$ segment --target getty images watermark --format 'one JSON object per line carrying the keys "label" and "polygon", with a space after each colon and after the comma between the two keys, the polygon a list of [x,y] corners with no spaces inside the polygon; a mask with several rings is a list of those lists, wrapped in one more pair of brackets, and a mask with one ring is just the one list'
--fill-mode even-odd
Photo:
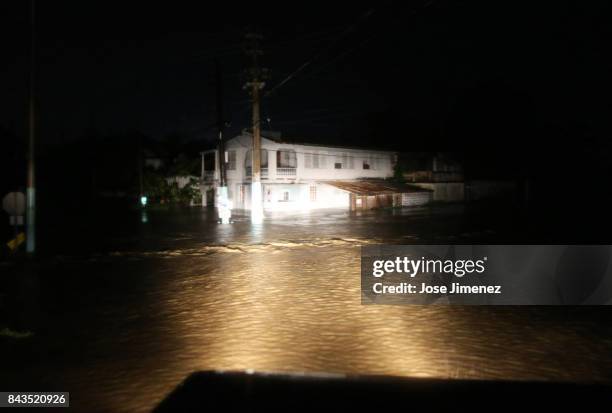
{"label": "getty images watermark", "polygon": [[473,305],[605,305],[612,304],[612,246],[606,245],[417,245],[413,246],[397,245],[370,245],[362,247],[361,272],[361,291],[363,304],[440,304]]}

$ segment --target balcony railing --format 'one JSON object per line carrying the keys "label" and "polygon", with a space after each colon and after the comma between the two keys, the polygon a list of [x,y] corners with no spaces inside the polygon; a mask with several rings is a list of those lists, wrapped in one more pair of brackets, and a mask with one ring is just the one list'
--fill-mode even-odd
{"label": "balcony railing", "polygon": [[[261,177],[263,178],[267,178],[268,174],[268,168],[261,168]],[[245,170],[245,174],[247,177],[251,177],[252,175],[252,167],[246,167]]]}
{"label": "balcony railing", "polygon": [[[276,168],[276,177],[289,178],[296,177],[296,168],[289,168],[283,167],[281,168]],[[267,179],[269,175],[268,172],[268,168],[261,168],[261,179]],[[245,167],[245,175],[248,180],[252,177],[252,167]]]}
{"label": "balcony railing", "polygon": [[213,181],[215,177],[215,171],[205,171],[204,174],[204,181],[209,182],[209,181]]}
{"label": "balcony railing", "polygon": [[280,167],[276,169],[276,174],[277,176],[286,177],[292,177],[296,176],[296,168],[295,168]]}

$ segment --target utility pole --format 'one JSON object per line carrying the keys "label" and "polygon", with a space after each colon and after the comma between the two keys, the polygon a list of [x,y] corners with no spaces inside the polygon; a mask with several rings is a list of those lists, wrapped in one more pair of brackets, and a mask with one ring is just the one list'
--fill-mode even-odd
{"label": "utility pole", "polygon": [[218,207],[219,217],[222,224],[229,224],[231,219],[231,210],[232,206],[228,196],[228,189],[226,181],[226,161],[227,163],[223,134],[225,123],[223,108],[223,93],[222,74],[219,61],[215,61],[216,83],[216,106],[217,118],[218,140],[219,138],[218,147],[219,177],[218,196]]}
{"label": "utility pole", "polygon": [[215,63],[216,83],[216,105],[217,125],[219,144],[218,142],[219,157],[220,163],[219,168],[220,178],[220,187],[226,187],[226,167],[225,150],[223,136],[223,131],[225,124],[223,109],[223,94],[222,73],[218,59]]}
{"label": "utility pole", "polygon": [[244,88],[250,91],[252,99],[252,115],[253,129],[252,134],[253,138],[252,151],[252,173],[251,196],[251,219],[252,223],[260,224],[263,220],[263,215],[261,175],[261,152],[260,91],[265,85],[264,81],[267,76],[267,70],[259,67],[258,60],[258,56],[263,54],[259,44],[262,39],[262,35],[255,33],[250,33],[246,34],[247,46],[246,54],[252,57],[252,64],[249,70],[249,79]]}
{"label": "utility pole", "polygon": [[138,132],[137,141],[137,152],[138,170],[139,190],[138,201],[142,207],[146,206],[147,201],[146,200],[146,196],[144,192],[144,177],[143,175],[144,161],[143,136]]}
{"label": "utility pole", "polygon": [[26,210],[26,252],[32,255],[35,251],[35,217],[36,213],[35,190],[35,62],[36,53],[35,50],[35,0],[30,0],[30,26],[31,36],[29,92],[29,105],[28,109],[29,113],[28,126],[29,131],[28,142],[27,171]]}

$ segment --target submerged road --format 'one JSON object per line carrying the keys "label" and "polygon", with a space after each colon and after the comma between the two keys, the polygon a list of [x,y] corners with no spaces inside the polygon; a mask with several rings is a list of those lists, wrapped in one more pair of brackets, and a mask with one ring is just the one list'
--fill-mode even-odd
{"label": "submerged road", "polygon": [[437,209],[382,211],[353,215],[343,211],[328,211],[298,216],[278,215],[255,229],[243,216],[230,226],[218,226],[209,210],[148,212],[147,216],[131,216],[136,222],[129,233],[103,234],[95,251],[74,253],[55,251],[39,271],[35,314],[36,335],[29,339],[2,341],[5,349],[0,385],[4,389],[70,391],[73,411],[149,411],[183,379],[195,370],[239,370],[373,374],[424,377],[527,380],[612,381],[612,314],[607,308],[465,307],[427,306],[365,306],[360,303],[360,247],[371,243],[492,242],[500,234],[455,206]]}

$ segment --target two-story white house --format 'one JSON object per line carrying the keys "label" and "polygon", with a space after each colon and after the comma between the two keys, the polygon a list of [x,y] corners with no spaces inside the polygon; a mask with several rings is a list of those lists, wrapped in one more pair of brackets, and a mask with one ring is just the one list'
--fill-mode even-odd
{"label": "two-story white house", "polygon": [[[363,209],[382,205],[402,203],[398,201],[368,203],[367,197],[398,195],[409,192],[430,193],[416,188],[399,188],[384,180],[392,177],[397,156],[397,152],[341,147],[324,146],[313,144],[288,142],[262,133],[261,174],[263,207],[265,211],[286,210],[305,210],[323,208],[340,208]],[[234,209],[250,209],[252,169],[252,135],[244,130],[243,133],[226,141],[225,145],[226,171],[228,194]],[[203,205],[209,205],[216,200],[216,190],[219,180],[219,156],[216,150],[202,152],[202,173]]]}

